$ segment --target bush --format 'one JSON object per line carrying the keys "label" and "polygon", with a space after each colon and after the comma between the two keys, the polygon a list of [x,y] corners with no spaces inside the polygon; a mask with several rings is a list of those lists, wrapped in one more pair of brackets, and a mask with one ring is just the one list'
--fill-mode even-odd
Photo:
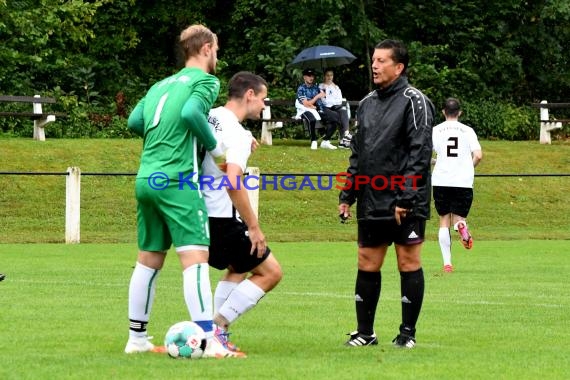
{"label": "bush", "polygon": [[487,100],[479,101],[467,101],[463,102],[463,114],[460,120],[470,126],[475,130],[479,138],[507,140],[537,140],[540,132],[539,121],[539,111],[528,106],[526,107],[519,107],[499,101]]}
{"label": "bush", "polygon": [[[127,119],[129,111],[122,94],[114,99],[104,99],[93,96],[87,101],[73,93],[67,94],[57,89],[53,92],[44,95],[56,97],[57,103],[51,107],[53,111],[66,113],[68,117],[61,117],[46,127],[46,136],[50,138],[129,138],[134,136],[127,128]],[[521,107],[498,100],[484,99],[462,101],[463,113],[460,120],[474,129],[479,138],[501,140],[538,140],[540,131],[539,122],[539,110],[528,106]],[[0,118],[0,132],[6,136],[33,137],[33,124],[29,119]],[[274,138],[291,139],[307,139],[308,137],[302,123],[292,123],[273,131]],[[292,117],[296,110],[290,106],[272,106],[272,117]],[[261,121],[245,121],[245,127],[260,135]],[[553,133],[553,139],[566,139],[569,133],[563,130]],[[436,123],[442,122],[441,107],[436,106]],[[295,96],[288,93],[281,98],[291,99]],[[566,114],[560,113],[561,118]]]}

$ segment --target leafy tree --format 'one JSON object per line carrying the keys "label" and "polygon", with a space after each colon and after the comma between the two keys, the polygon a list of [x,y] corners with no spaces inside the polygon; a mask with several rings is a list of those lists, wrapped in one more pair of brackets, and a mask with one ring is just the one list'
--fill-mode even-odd
{"label": "leafy tree", "polygon": [[[80,124],[86,122],[96,125],[96,133],[105,121],[122,114],[140,98],[152,83],[180,68],[183,63],[177,51],[177,41],[181,30],[192,23],[203,23],[219,35],[220,45],[218,75],[224,85],[232,74],[241,70],[250,70],[262,75],[270,82],[270,97],[293,97],[301,78],[300,70],[287,65],[305,47],[322,44],[342,46],[358,57],[352,64],[336,68],[336,79],[349,99],[359,99],[372,89],[370,58],[375,45],[384,38],[401,39],[409,46],[411,57],[409,74],[412,84],[423,90],[439,105],[445,97],[455,96],[469,101],[470,109],[481,125],[492,126],[491,122],[482,119],[492,110],[504,110],[515,121],[502,130],[511,138],[519,138],[517,124],[530,124],[526,105],[541,100],[566,101],[570,90],[570,0],[543,0],[531,2],[517,0],[444,2],[433,0],[410,0],[405,2],[393,0],[291,0],[208,0],[159,2],[151,0],[15,0],[0,0],[0,93],[26,95],[34,93],[54,94],[68,113],[74,130],[85,130]],[[120,119],[109,122],[115,126],[121,124]]]}
{"label": "leafy tree", "polygon": [[65,82],[66,71],[77,65],[82,59],[79,53],[87,48],[89,40],[93,37],[92,23],[97,10],[104,2],[97,0],[87,3],[76,0],[63,2],[54,0],[27,1],[7,1],[0,6],[0,41],[3,48],[0,52],[0,85],[3,92],[14,92],[45,91]]}

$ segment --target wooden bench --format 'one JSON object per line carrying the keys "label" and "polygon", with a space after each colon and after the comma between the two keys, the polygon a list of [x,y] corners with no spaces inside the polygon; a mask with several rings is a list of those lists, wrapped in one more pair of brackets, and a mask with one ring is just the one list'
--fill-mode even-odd
{"label": "wooden bench", "polygon": [[[295,99],[273,99],[265,98],[265,108],[262,114],[262,120],[261,143],[268,145],[272,145],[272,131],[276,129],[281,128],[290,123],[303,123],[306,131],[308,131],[308,127],[303,120],[299,118],[295,118],[297,111],[295,107]],[[278,107],[288,114],[293,116],[287,117],[279,117],[275,116],[275,111],[272,115],[272,111],[271,107]],[[357,107],[360,101],[349,101],[345,99],[342,105],[346,105],[349,107]],[[355,123],[355,118],[351,116],[349,122],[353,124]],[[352,112],[348,115],[355,115]]]}
{"label": "wooden bench", "polygon": [[31,96],[18,96],[0,95],[0,102],[7,103],[23,103],[32,104],[32,112],[12,111],[0,111],[0,116],[7,117],[28,118],[34,121],[33,139],[40,141],[45,141],[45,133],[44,128],[47,124],[56,120],[56,116],[61,117],[68,116],[64,113],[52,112],[44,112],[42,105],[45,104],[56,104],[56,99],[49,97],[43,97],[39,95]]}
{"label": "wooden bench", "polygon": [[551,144],[551,136],[550,131],[557,129],[561,129],[563,124],[567,124],[570,123],[570,119],[557,119],[555,118],[551,120],[549,114],[549,109],[553,109],[570,108],[570,103],[549,103],[545,100],[538,103],[532,103],[530,107],[539,108],[540,110],[540,144]]}

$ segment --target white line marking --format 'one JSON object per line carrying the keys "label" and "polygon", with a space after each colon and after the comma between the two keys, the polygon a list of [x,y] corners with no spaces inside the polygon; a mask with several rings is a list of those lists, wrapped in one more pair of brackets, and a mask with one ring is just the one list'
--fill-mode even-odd
{"label": "white line marking", "polygon": [[[570,305],[562,304],[538,303],[533,303],[523,304],[519,302],[511,303],[482,300],[462,301],[436,298],[438,297],[431,295],[427,302],[432,303],[454,304],[461,305],[482,305],[505,306],[512,306],[558,308],[569,308]],[[11,279],[11,283],[15,282],[19,283],[64,286],[79,286],[119,288],[123,288],[129,284],[128,279],[120,283],[80,281],[65,281],[31,280]],[[273,297],[285,296],[306,297],[335,298],[341,299],[354,300],[354,294],[347,294],[328,292],[284,292],[277,289],[271,293]],[[381,296],[381,300],[392,302],[402,300],[399,298]],[[161,286],[159,282],[157,285],[160,289],[178,289],[178,286]],[[215,282],[211,284],[215,287]],[[424,297],[424,303],[427,301]]]}

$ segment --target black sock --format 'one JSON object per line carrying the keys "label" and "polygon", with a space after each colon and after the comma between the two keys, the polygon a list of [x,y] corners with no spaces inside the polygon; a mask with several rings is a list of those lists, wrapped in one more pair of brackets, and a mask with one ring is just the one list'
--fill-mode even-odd
{"label": "black sock", "polygon": [[424,277],[422,267],[416,271],[410,272],[400,272],[401,282],[402,308],[402,325],[399,330],[405,329],[412,332],[410,335],[414,335],[416,322],[418,320],[422,305],[424,293]]}
{"label": "black sock", "polygon": [[371,335],[375,332],[373,327],[374,323],[376,308],[379,300],[381,287],[381,272],[367,272],[358,270],[355,288],[355,298],[356,314],[358,326],[357,331],[366,335]]}
{"label": "black sock", "polygon": [[140,321],[132,319],[129,319],[129,329],[135,332],[142,333],[140,332],[145,332],[147,329],[148,321]]}

